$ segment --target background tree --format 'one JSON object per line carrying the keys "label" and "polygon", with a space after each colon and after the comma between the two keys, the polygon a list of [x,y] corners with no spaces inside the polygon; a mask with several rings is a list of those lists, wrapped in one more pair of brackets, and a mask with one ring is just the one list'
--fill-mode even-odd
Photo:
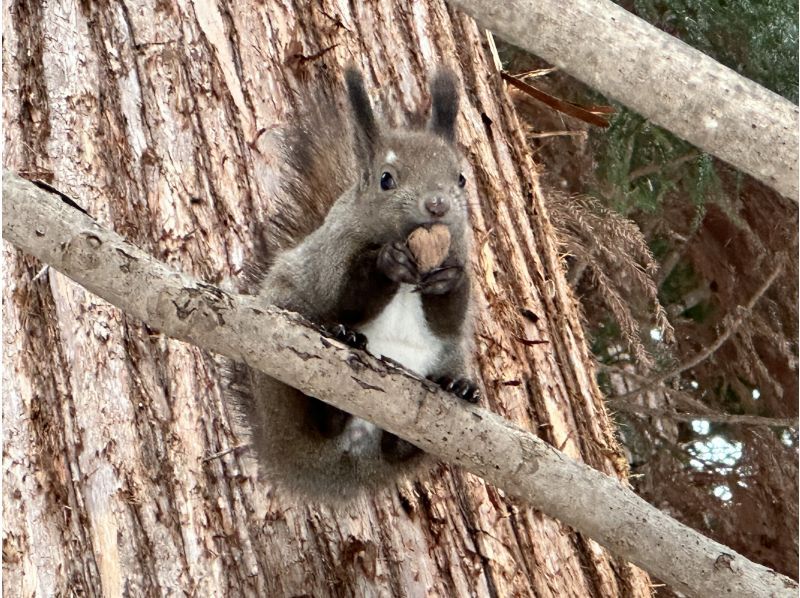
{"label": "background tree", "polygon": [[[643,496],[704,533],[784,573],[797,578],[797,393],[797,205],[618,105],[608,128],[603,130],[555,112],[518,91],[512,94],[527,126],[527,134],[543,173],[548,205],[568,255],[569,278],[578,293],[599,367],[601,386],[611,402],[634,473],[633,484]],[[792,3],[700,0],[620,2],[623,6],[788,99],[797,102],[797,13]],[[546,70],[550,65],[501,44],[503,63],[512,73],[534,72],[525,79],[542,90],[584,106],[609,102],[565,74]]]}
{"label": "background tree", "polygon": [[[7,2],[4,29],[5,166],[87,200],[90,214],[174,267],[215,283],[241,271],[260,224],[269,217],[280,162],[269,139],[291,115],[296,91],[312,78],[338,86],[341,64],[356,59],[369,76],[379,105],[397,107],[397,124],[408,121],[424,94],[427,71],[437,61],[455,66],[466,91],[458,135],[471,164],[473,224],[479,246],[472,263],[480,306],[476,358],[490,407],[600,470],[623,476],[627,470],[595,384],[576,305],[562,273],[555,239],[514,109],[482,48],[483,36],[472,21],[437,2],[362,2],[343,13],[335,3],[175,3],[159,1],[149,5]],[[367,499],[344,511],[293,502],[254,478],[252,464],[235,450],[238,441],[221,395],[218,365],[212,355],[163,337],[5,244],[4,329],[4,580],[9,595],[108,594],[142,595],[179,590],[196,595],[648,595],[647,576],[561,524],[515,502],[471,475],[441,467],[433,475]]]}

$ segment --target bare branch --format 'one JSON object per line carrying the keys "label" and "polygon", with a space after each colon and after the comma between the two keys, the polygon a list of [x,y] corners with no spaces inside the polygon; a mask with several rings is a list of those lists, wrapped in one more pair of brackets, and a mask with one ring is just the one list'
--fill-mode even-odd
{"label": "bare branch", "polygon": [[[609,408],[622,412],[674,419],[681,421],[694,421],[700,419],[720,423],[774,427],[787,427],[798,428],[798,418],[765,417],[747,414],[729,414],[716,411],[701,401],[693,397],[687,392],[665,386],[657,390],[662,391],[675,401],[675,407],[695,411],[677,412],[672,409],[646,406],[632,402],[633,397],[622,399],[611,398],[606,400],[606,404]],[[605,371],[622,375],[643,384],[650,382],[647,378],[636,373],[617,366],[600,363],[596,366]]]}
{"label": "bare branch", "polygon": [[202,462],[208,462],[213,460],[218,459],[228,454],[246,449],[247,445],[242,444],[220,451],[216,452],[204,458]]}
{"label": "bare branch", "polygon": [[452,0],[455,4],[497,35],[541,57],[595,89],[615,99],[705,151],[714,155],[761,181],[796,203],[798,196],[798,107],[787,100],[740,75],[674,37],[650,25],[609,0],[510,0],[501,3],[484,0]]}
{"label": "bare branch", "polygon": [[696,150],[691,150],[685,154],[665,164],[653,163],[642,166],[631,171],[628,176],[628,181],[633,181],[639,178],[665,171],[671,170],[685,163],[694,160],[702,154]]}
{"label": "bare branch", "polygon": [[688,422],[699,420],[736,425],[743,425],[773,427],[785,427],[798,428],[798,418],[774,418],[751,415],[736,415],[713,412],[691,413],[678,412],[668,409],[653,408],[621,400],[612,400],[607,402],[607,406],[616,411]]}
{"label": "bare branch", "polygon": [[600,542],[623,558],[637,564],[690,596],[795,596],[797,584],[686,527],[644,501],[622,483],[569,458],[541,440],[492,413],[464,403],[392,365],[328,339],[297,315],[264,306],[251,297],[232,294],[174,271],[95,222],[58,196],[6,171],[3,182],[3,237],[19,248],[35,256],[123,310],[174,337],[243,362],[309,394],[374,423],[455,465],[459,465]]}

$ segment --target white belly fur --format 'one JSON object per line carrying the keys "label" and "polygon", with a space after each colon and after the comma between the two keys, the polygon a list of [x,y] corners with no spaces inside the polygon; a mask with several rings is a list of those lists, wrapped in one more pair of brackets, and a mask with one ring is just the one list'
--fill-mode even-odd
{"label": "white belly fur", "polygon": [[386,306],[380,314],[357,330],[367,337],[367,350],[374,355],[389,357],[411,370],[423,376],[430,374],[442,348],[442,341],[432,333],[426,322],[420,294],[414,291],[414,286],[402,284],[393,298]]}
{"label": "white belly fur", "polygon": [[[375,318],[357,329],[367,337],[367,350],[375,356],[391,358],[414,372],[424,376],[430,373],[439,356],[443,344],[431,331],[426,322],[420,295],[414,291],[412,285],[402,284],[393,298]],[[342,438],[343,448],[346,452],[357,453],[364,451],[369,444],[379,441],[377,425],[354,417],[350,421]]]}

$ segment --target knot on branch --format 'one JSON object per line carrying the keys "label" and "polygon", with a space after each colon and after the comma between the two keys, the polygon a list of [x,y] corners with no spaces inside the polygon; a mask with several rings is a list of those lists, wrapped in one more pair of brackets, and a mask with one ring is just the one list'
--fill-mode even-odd
{"label": "knot on branch", "polygon": [[84,230],[73,237],[66,243],[62,247],[64,261],[68,266],[73,267],[82,271],[93,271],[102,265],[102,261],[99,256],[99,249],[103,246],[103,241],[100,235],[93,231]]}

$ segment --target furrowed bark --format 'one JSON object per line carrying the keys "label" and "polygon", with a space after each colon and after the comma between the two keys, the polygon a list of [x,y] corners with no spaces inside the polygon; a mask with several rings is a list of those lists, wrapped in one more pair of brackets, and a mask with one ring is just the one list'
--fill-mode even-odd
{"label": "furrowed bark", "polygon": [[606,95],[617,100],[673,133],[768,185],[789,199],[798,201],[798,107],[784,98],[745,78],[674,37],[650,25],[609,0],[574,0],[566,3],[556,0],[515,0],[499,3],[482,0],[453,0],[455,4],[497,35],[541,57]]}
{"label": "furrowed bark", "polygon": [[[314,101],[313,88],[340,90],[343,65],[356,62],[364,73],[373,104],[393,125],[405,127],[425,104],[430,74],[436,64],[454,69],[463,89],[457,142],[464,153],[472,230],[479,242],[469,259],[477,310],[473,376],[481,379],[487,406],[572,456],[623,479],[628,470],[595,380],[576,304],[563,275],[558,246],[536,178],[536,169],[512,105],[483,48],[484,36],[472,20],[438,0],[260,1],[29,2],[9,0],[3,18],[4,167],[54,185],[81,200],[92,216],[169,266],[213,283],[239,275],[244,264],[262,256],[257,240],[276,233],[270,218],[279,210],[280,160],[272,134],[287,127],[295,109]],[[213,357],[193,346],[161,335],[6,243],[3,297],[4,544],[3,585],[8,596],[94,594],[162,595],[178,589],[200,596],[537,596],[651,596],[649,576],[587,538],[461,470],[439,464],[343,507],[303,502],[261,477],[244,451],[231,451],[245,436],[224,400],[224,375]]]}
{"label": "furrowed bark", "polygon": [[96,294],[163,333],[244,362],[325,401],[371,421],[451,463],[459,465],[600,542],[616,554],[640,566],[690,596],[795,596],[797,584],[680,524],[638,497],[620,482],[563,455],[548,444],[490,412],[465,404],[392,366],[327,339],[295,315],[264,307],[250,297],[233,295],[170,269],[70,205],[60,195],[40,188],[6,170],[3,180],[3,238],[74,279]]}

